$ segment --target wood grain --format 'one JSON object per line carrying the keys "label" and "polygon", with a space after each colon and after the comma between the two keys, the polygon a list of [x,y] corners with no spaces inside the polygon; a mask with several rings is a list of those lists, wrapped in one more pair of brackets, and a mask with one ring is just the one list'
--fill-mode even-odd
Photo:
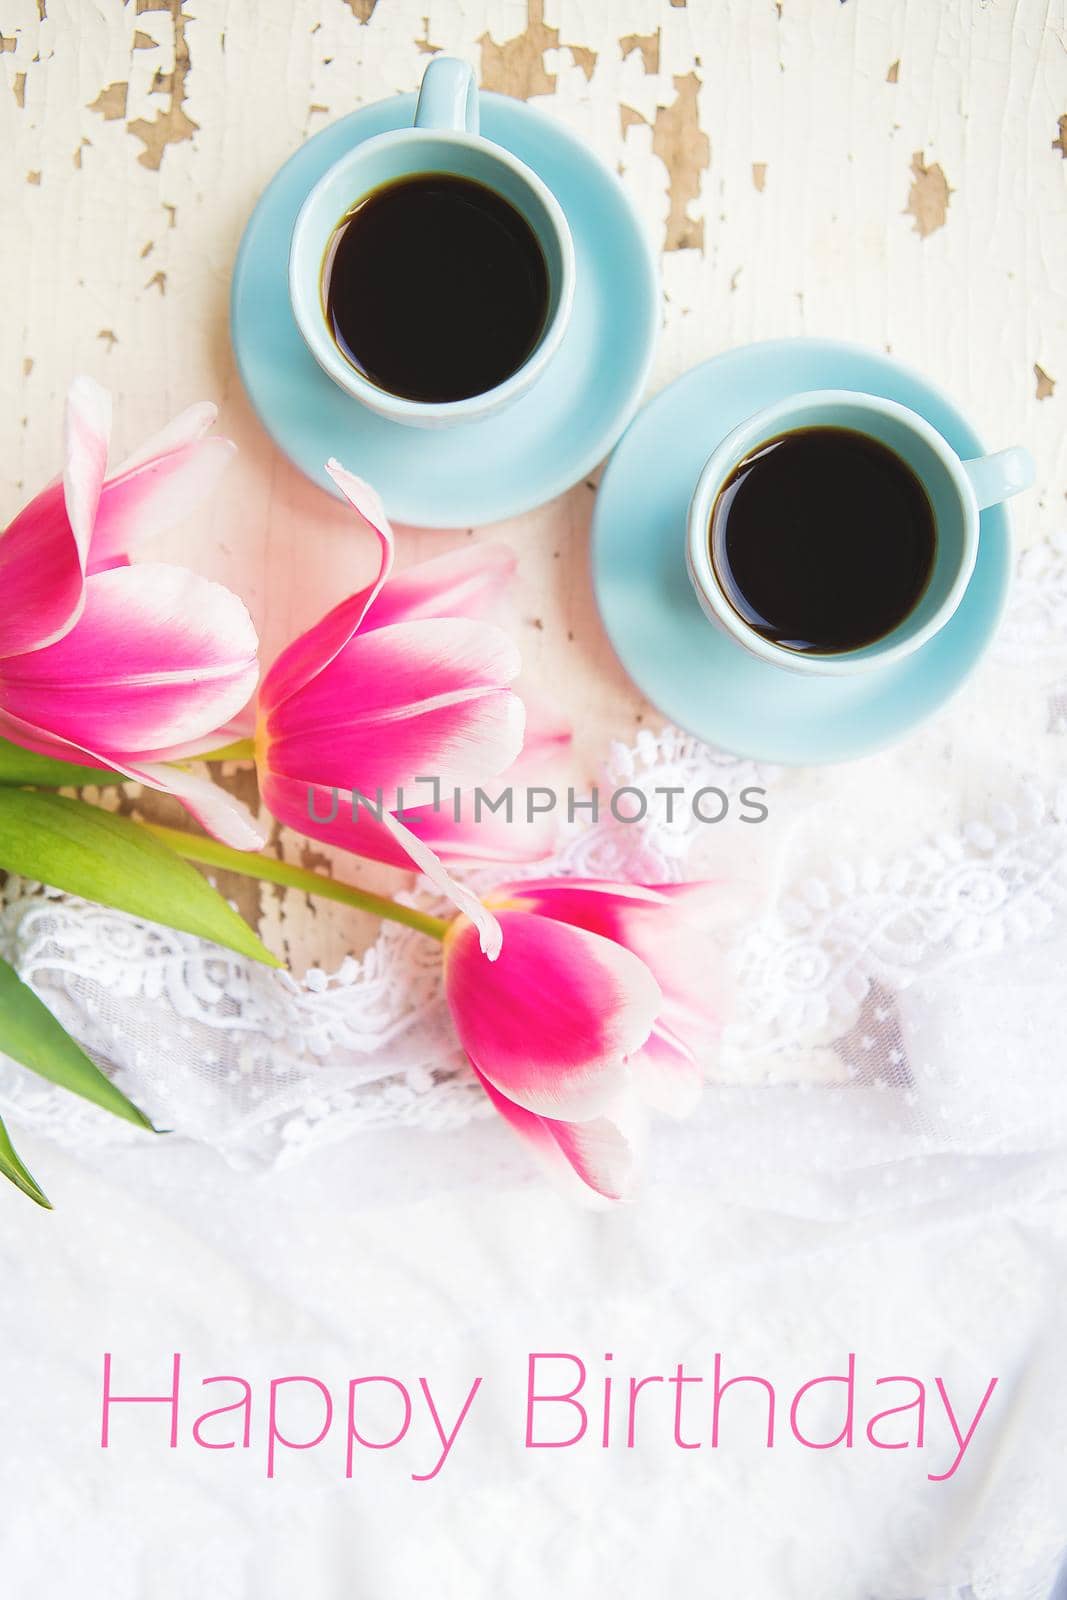
{"label": "wood grain", "polygon": [[[826,333],[893,350],[959,395],[992,445],[1025,438],[1038,457],[1043,491],[1019,510],[1020,537],[1029,542],[1063,523],[1067,460],[1063,391],[1052,380],[1067,370],[1067,160],[1067,58],[1062,0],[946,0],[919,5],[901,0],[523,0],[116,0],[4,0],[0,8],[0,177],[7,234],[0,264],[0,370],[6,425],[0,472],[0,517],[56,472],[62,396],[71,373],[86,369],[115,390],[118,447],[131,444],[192,398],[214,396],[241,455],[213,508],[148,555],[180,558],[245,595],[270,653],[366,576],[369,557],[340,508],[290,469],[258,428],[236,378],[227,337],[227,281],[242,228],[261,188],[303,139],[358,104],[416,86],[429,54],[442,49],[471,59],[486,86],[523,96],[566,125],[620,174],[650,236],[663,250],[663,335],[653,382],[656,388],[700,358],[756,338]],[[574,776],[589,782],[610,741],[660,719],[623,676],[600,631],[587,578],[586,546],[594,488],[585,483],[525,518],[476,535],[405,531],[402,564],[473,537],[509,540],[521,556],[511,616],[533,688],[566,709],[575,724]],[[245,887],[241,899],[274,947],[295,961],[333,963],[367,935],[348,912]],[[281,833],[275,848],[298,861],[307,844]],[[334,870],[394,883],[347,860]],[[791,775],[796,792],[821,781],[817,774]]]}

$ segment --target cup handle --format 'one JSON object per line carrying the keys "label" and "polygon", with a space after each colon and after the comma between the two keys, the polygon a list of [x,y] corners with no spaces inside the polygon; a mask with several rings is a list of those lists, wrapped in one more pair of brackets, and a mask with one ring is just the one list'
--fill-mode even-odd
{"label": "cup handle", "polygon": [[447,56],[436,56],[428,65],[423,77],[414,118],[414,127],[461,132],[477,135],[479,131],[478,92],[473,70],[467,62]]}
{"label": "cup handle", "polygon": [[1036,475],[1035,463],[1029,452],[1024,447],[1011,447],[986,456],[961,462],[964,469],[974,489],[979,511],[995,505],[1032,486]]}

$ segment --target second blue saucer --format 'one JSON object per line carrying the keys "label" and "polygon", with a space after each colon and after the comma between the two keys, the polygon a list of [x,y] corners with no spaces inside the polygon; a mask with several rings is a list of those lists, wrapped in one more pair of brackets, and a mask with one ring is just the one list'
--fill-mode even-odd
{"label": "second blue saucer", "polygon": [[685,373],[647,405],[620,440],[601,482],[593,522],[593,578],[600,615],[620,661],[643,693],[672,721],[708,742],[749,758],[787,764],[835,762],[861,756],[893,742],[946,702],[970,673],[995,632],[1008,593],[1011,561],[1010,519],[1004,503],[982,511],[978,561],[965,595],[947,625],[914,654],[874,672],[833,678],[794,674],[756,658],[708,623],[689,584],[684,555],[687,506],[704,462],[718,443],[742,420],[788,394],[823,388],[852,389],[892,399],[924,416],[964,458],[984,454],[980,439],[954,403],[928,380],[880,353],[826,339],[791,339],[734,349]]}
{"label": "second blue saucer", "polygon": [[639,404],[650,369],[659,322],[658,284],[654,258],[621,184],[580,139],[553,119],[514,99],[486,91],[479,98],[483,134],[518,155],[547,183],[565,211],[575,246],[576,286],[572,317],[562,345],[535,387],[504,411],[478,422],[438,431],[409,427],[377,416],[339,389],[316,364],[297,330],[288,299],[287,266],[291,230],[303,198],[326,169],[356,142],[412,122],[416,96],[408,94],[371,104],[334,123],[305,143],[278,172],[259,201],[244,233],[234,272],[231,296],[231,336],[242,381],[264,426],[284,452],[312,479],[330,489],[324,466],[330,455],[373,484],[395,521],[427,527],[468,527],[503,520],[551,499],[586,476],[611,449]]}

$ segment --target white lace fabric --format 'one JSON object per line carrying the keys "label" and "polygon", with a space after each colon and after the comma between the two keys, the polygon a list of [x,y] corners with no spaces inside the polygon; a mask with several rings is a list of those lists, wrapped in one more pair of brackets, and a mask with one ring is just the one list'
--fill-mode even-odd
{"label": "white lace fabric", "polygon": [[[959,1492],[898,1491],[902,1514],[883,1547],[859,1543],[877,1519],[882,1479],[842,1467],[839,1567],[864,1575],[863,1600],[1048,1600],[1063,1551],[1063,1389],[1053,1285],[1067,1244],[1063,1196],[1067,1137],[1067,744],[1067,538],[1037,546],[1023,557],[1011,610],[979,684],[897,751],[824,774],[778,771],[724,755],[670,729],[612,747],[600,786],[636,786],[649,798],[644,822],[624,824],[610,816],[569,830],[554,861],[530,871],[650,881],[720,878],[728,911],[712,960],[730,974],[729,1014],[701,1107],[689,1123],[656,1123],[650,1154],[652,1194],[700,1195],[691,1215],[751,1221],[745,1254],[724,1247],[713,1294],[723,1296],[719,1333],[760,1269],[767,1278],[761,1319],[736,1336],[752,1359],[771,1362],[800,1337],[831,1350],[846,1323],[867,1347],[892,1338],[877,1302],[849,1305],[857,1248],[848,1228],[870,1216],[871,1281],[887,1306],[900,1294],[920,1344],[956,1363],[972,1355],[959,1329],[972,1329],[981,1359],[1003,1359],[1006,1417]],[[295,980],[183,935],[13,879],[0,906],[0,948],[59,1017],[156,1122],[246,1168],[288,1167],[347,1139],[353,1190],[371,1197],[390,1162],[390,1193],[419,1200],[455,1187],[453,1156],[469,1142],[480,1154],[458,1181],[479,1191],[525,1171],[525,1151],[501,1128],[499,1161],[481,1168],[487,1141],[465,1125],[492,1114],[458,1050],[442,998],[439,946],[414,931],[389,923],[364,957]],[[34,1129],[79,1152],[145,1136],[8,1061],[0,1061],[0,1111],[16,1131]],[[668,820],[661,789],[766,789],[767,822],[702,825],[684,805]],[[779,1309],[759,1218],[796,1240],[790,1263],[819,1262],[827,1297]],[[816,1569],[799,1477],[788,1517],[798,1570]],[[731,1468],[751,1521],[766,1486],[741,1463]],[[701,1479],[694,1478],[687,1515],[707,1517]],[[488,888],[499,874],[486,869],[471,880]],[[755,1592],[740,1572],[729,1592]],[[680,1304],[697,1292],[680,1276]]]}
{"label": "white lace fabric", "polygon": [[[998,1098],[948,1113],[937,1066],[945,1050],[921,1049],[909,992],[999,952],[1055,939],[1067,924],[1067,769],[1063,741],[1067,678],[1067,545],[1066,535],[1027,551],[988,678],[1000,685],[983,709],[1013,722],[1024,697],[1044,735],[1027,772],[1007,767],[990,774],[986,802],[891,855],[869,843],[856,857],[825,847],[836,831],[835,803],[824,787],[781,800],[786,773],[726,755],[671,729],[612,747],[601,782],[604,793],[626,784],[648,796],[642,823],[621,822],[604,806],[595,824],[571,826],[555,859],[530,871],[652,882],[703,876],[745,879],[747,890],[727,927],[733,1000],[720,1051],[706,1065],[712,1083],[756,1090],[757,1107],[770,1086],[803,1086],[829,1104],[861,1108],[872,1093],[882,1106],[873,1143],[858,1141],[848,1165],[882,1160],[890,1144],[899,1156],[964,1148],[977,1128],[997,1126]],[[301,982],[184,935],[14,879],[7,884],[0,919],[2,950],[68,1028],[160,1125],[213,1146],[236,1164],[286,1164],[359,1130],[394,1125],[454,1129],[489,1109],[463,1063],[441,995],[439,948],[419,933],[388,923],[369,952],[329,973],[313,968]],[[17,1126],[30,1126],[72,1146],[136,1138],[136,1131],[4,1060],[0,1065],[0,1109]],[[656,792],[714,785],[732,798],[732,818],[714,827]],[[755,826],[735,820],[741,789],[764,788],[771,819]],[[1034,1109],[1036,1145],[1067,1130],[1067,1105]],[[1010,1049],[1026,1019],[1008,1015],[1001,1044]],[[974,715],[972,707],[943,714],[946,733]],[[471,881],[487,888],[499,873],[482,870]],[[872,779],[882,789],[891,770],[882,761]],[[437,905],[421,890],[415,903]]]}

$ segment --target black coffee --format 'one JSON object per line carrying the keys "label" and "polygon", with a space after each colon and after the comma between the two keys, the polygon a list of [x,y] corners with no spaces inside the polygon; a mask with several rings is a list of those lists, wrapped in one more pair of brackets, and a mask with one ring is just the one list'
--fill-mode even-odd
{"label": "black coffee", "polygon": [[323,265],[323,288],[328,321],[341,352],[371,382],[397,396],[428,403],[455,401],[492,390],[524,365],[543,332],[549,301],[549,275],[538,239],[524,216],[489,188],[465,178],[441,173],[404,178],[381,188],[360,202],[339,225]]}
{"label": "black coffee", "polygon": [[934,517],[924,489],[909,467],[885,446],[855,431],[833,427],[814,427],[785,434],[757,448],[735,469],[717,496],[709,531],[711,557],[717,578],[740,617],[771,642],[801,652],[832,653],[858,648],[882,638],[905,619],[921,596],[932,571],[936,538]]}

